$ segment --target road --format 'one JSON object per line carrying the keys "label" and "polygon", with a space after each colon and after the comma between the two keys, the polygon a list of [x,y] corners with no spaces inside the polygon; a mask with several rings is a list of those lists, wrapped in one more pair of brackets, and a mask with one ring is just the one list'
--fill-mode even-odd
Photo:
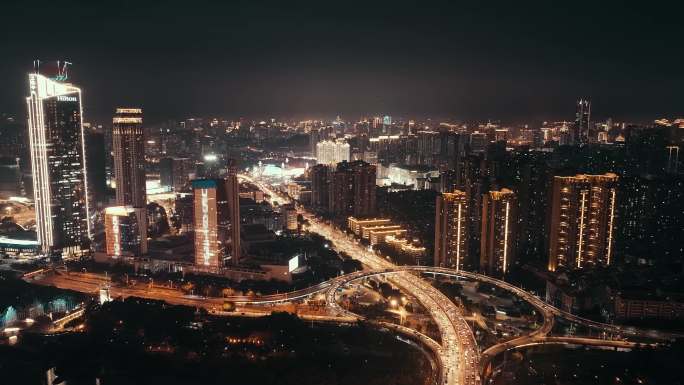
{"label": "road", "polygon": [[[299,207],[299,212],[310,222],[309,231],[319,234],[331,241],[338,252],[344,252],[358,260],[365,266],[366,270],[342,276],[305,289],[286,293],[255,297],[247,296],[232,296],[225,298],[210,298],[187,296],[179,291],[166,288],[154,287],[145,289],[128,287],[110,287],[110,294],[115,297],[127,297],[132,296],[162,300],[172,304],[203,307],[216,314],[227,315],[218,310],[226,299],[241,305],[238,310],[229,315],[256,316],[268,314],[277,308],[264,308],[263,304],[273,306],[277,303],[303,299],[317,293],[326,293],[326,303],[332,314],[324,315],[304,312],[300,315],[305,319],[336,322],[348,322],[358,319],[357,315],[347,312],[338,305],[336,295],[343,286],[360,279],[374,275],[387,275],[389,279],[419,301],[428,311],[439,328],[442,340],[439,350],[434,349],[435,341],[417,338],[437,352],[441,365],[441,384],[477,385],[481,382],[480,373],[492,358],[507,350],[536,344],[551,343],[583,344],[599,346],[620,346],[623,342],[578,337],[549,337],[556,317],[564,318],[576,323],[612,333],[627,334],[654,338],[667,339],[673,335],[656,331],[647,331],[600,323],[578,317],[554,307],[522,289],[503,281],[480,274],[426,266],[396,266],[362,246],[342,231],[316,218]],[[416,273],[429,273],[461,277],[487,283],[509,291],[532,304],[543,318],[542,326],[528,334],[490,347],[480,355],[474,336],[460,308]],[[104,284],[101,279],[90,277],[57,276],[53,277],[42,277],[41,283],[94,294]],[[270,200],[281,205],[291,202],[262,183],[240,174],[241,179],[248,180],[270,195]],[[624,348],[633,343],[625,343]]]}
{"label": "road", "polygon": [[[442,383],[450,385],[476,385],[480,384],[479,367],[479,354],[474,336],[461,311],[458,307],[437,289],[419,277],[407,272],[399,272],[391,277],[391,281],[402,288],[409,294],[417,299],[428,311],[437,325],[441,335],[441,345]],[[352,240],[342,231],[318,219],[299,207],[299,214],[303,215],[309,222],[309,231],[319,234],[332,242],[336,251],[345,253],[360,261],[364,265],[373,270],[391,269],[396,268],[394,264],[378,256]],[[272,202],[276,202],[280,205],[291,203],[289,199],[274,191],[267,185],[248,176],[242,175],[240,177],[253,183],[269,195]],[[328,291],[328,305],[335,306],[339,310],[335,296],[336,291],[346,280],[335,280],[339,285],[332,288]]]}
{"label": "road", "polygon": [[[178,290],[154,286],[150,287],[133,286],[127,287],[113,286],[109,280],[104,277],[93,274],[84,274],[76,272],[47,275],[30,282],[97,295],[102,287],[108,287],[111,298],[121,298],[136,297],[157,300],[161,300],[173,305],[181,305],[202,308],[217,314],[222,307],[224,302],[231,298],[209,297],[187,295]],[[224,315],[264,316],[274,311],[288,311],[289,309],[279,307],[273,302],[266,300],[256,305],[247,303],[239,304],[234,312],[219,312]],[[356,321],[359,317],[343,317],[335,315],[330,316],[314,311],[308,311],[304,308],[298,308],[298,315],[305,319],[329,321],[350,322]],[[248,298],[243,296],[233,296],[233,298]],[[263,306],[267,304],[272,306]]]}
{"label": "road", "polygon": [[[528,334],[493,346],[483,352],[481,363],[483,368],[494,356],[512,347],[548,341],[548,334],[552,331],[556,317],[563,318],[572,322],[604,332],[665,340],[681,337],[681,335],[653,330],[647,330],[602,323],[583,318],[557,308],[520,288],[498,279],[475,273],[430,267],[401,267],[410,270],[464,277],[491,284],[499,288],[509,291],[533,305],[543,318],[542,326]],[[472,365],[467,366],[469,361],[475,362],[477,350],[472,333],[459,310],[437,290],[423,281],[409,274],[403,274],[392,280],[405,289],[415,289],[408,291],[426,306],[437,323],[443,338],[451,333],[445,327],[450,323],[460,339],[456,338],[463,354],[457,361],[461,379],[460,383],[468,383],[469,374],[465,373],[473,370]],[[337,250],[342,251],[354,257],[373,270],[385,270],[398,269],[394,265],[362,247],[343,232],[319,220],[300,208],[299,212],[310,222],[310,231],[320,234],[326,238],[332,240]],[[289,199],[274,191],[267,185],[246,177],[270,196],[271,200],[280,204],[292,203]],[[574,339],[574,343],[589,342],[596,345],[604,341],[609,346],[616,341],[591,339]],[[472,351],[476,353],[466,358],[470,351],[471,340],[474,347]],[[328,297],[329,306],[336,306],[334,299]],[[439,314],[447,314],[445,322]],[[453,362],[453,354],[446,362]],[[447,345],[452,340],[447,339]],[[448,374],[449,367],[445,368]],[[452,351],[458,351],[457,347]]]}

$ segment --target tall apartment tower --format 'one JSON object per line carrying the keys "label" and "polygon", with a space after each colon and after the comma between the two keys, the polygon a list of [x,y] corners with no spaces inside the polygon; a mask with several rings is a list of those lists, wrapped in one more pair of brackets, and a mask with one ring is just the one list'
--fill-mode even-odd
{"label": "tall apartment tower", "polygon": [[113,145],[116,187],[116,203],[121,206],[146,207],[146,189],[145,160],[144,145],[145,141],[142,123],[142,110],[138,108],[117,108],[113,121]]}
{"label": "tall apartment tower", "polygon": [[465,192],[454,190],[453,192],[443,193],[437,196],[436,201],[435,238],[435,247],[434,262],[435,266],[455,268],[459,271],[463,266],[464,262],[468,260],[468,217],[467,204],[468,200]]}
{"label": "tall apartment tower", "polygon": [[505,188],[498,191],[491,191],[482,196],[482,215],[481,240],[480,270],[491,276],[503,276],[510,270],[510,266],[515,262],[515,236],[514,232],[517,226],[517,200],[514,192]]}
{"label": "tall apartment tower", "polygon": [[574,142],[577,144],[585,144],[589,142],[589,136],[591,112],[591,102],[587,99],[581,99],[577,101],[576,108],[576,113],[574,131]]}
{"label": "tall apartment tower", "polygon": [[212,271],[218,270],[227,263],[234,265],[239,262],[240,254],[239,194],[237,194],[237,177],[231,178],[230,176],[226,179],[207,179],[193,180],[192,185],[194,196],[194,215],[195,261],[196,266]]}
{"label": "tall apartment tower", "polygon": [[679,158],[679,154],[680,146],[671,145],[666,147],[666,150],[668,154],[666,167],[665,169],[666,173],[673,174],[678,174]]}
{"label": "tall apartment tower", "polygon": [[316,144],[316,156],[318,164],[328,164],[333,165],[345,161],[350,161],[351,154],[350,149],[350,145],[344,140],[339,139],[334,141],[328,140],[321,141]]}
{"label": "tall apartment tower", "polygon": [[330,180],[332,169],[327,165],[319,164],[310,168],[309,173],[311,181],[311,191],[312,195],[311,202],[313,208],[318,211],[327,211],[329,202],[329,192]]}
{"label": "tall apartment tower", "polygon": [[579,175],[567,177],[554,176],[551,205],[550,242],[548,269],[553,272],[559,268],[574,269],[592,267],[598,265],[611,265],[614,242],[616,206],[616,195],[618,175],[610,173],[600,175]]}
{"label": "tall apartment tower", "polygon": [[336,170],[331,173],[329,191],[328,208],[328,212],[334,215],[351,216],[360,217],[366,217],[374,215],[376,210],[376,167],[360,160],[358,161],[338,163]]}
{"label": "tall apartment tower", "polygon": [[43,253],[66,259],[81,256],[89,249],[88,243],[91,230],[89,214],[89,205],[82,108],[81,90],[73,85],[49,78],[36,72],[29,75],[29,97],[27,97],[28,125],[36,220],[37,237]]}

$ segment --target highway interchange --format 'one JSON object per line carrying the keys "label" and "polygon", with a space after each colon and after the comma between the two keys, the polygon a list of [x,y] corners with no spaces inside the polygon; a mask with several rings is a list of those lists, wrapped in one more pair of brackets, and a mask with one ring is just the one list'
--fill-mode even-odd
{"label": "highway interchange", "polygon": [[[494,357],[505,351],[538,344],[568,344],[624,348],[635,347],[634,342],[608,340],[579,337],[565,337],[549,336],[558,317],[591,328],[610,333],[667,340],[676,336],[661,332],[635,329],[600,323],[582,318],[556,308],[524,290],[503,281],[476,273],[424,266],[397,266],[375,254],[352,239],[348,235],[299,208],[298,210],[309,222],[309,231],[319,234],[332,242],[334,248],[359,260],[364,266],[364,270],[342,276],[304,289],[286,293],[261,296],[231,296],[224,298],[210,298],[183,295],[180,291],[152,286],[146,289],[110,286],[110,294],[113,298],[134,296],[162,300],[172,304],[202,307],[218,315],[261,316],[269,313],[274,309],[264,306],[306,299],[316,295],[324,295],[328,311],[326,315],[298,311],[299,316],[307,320],[338,322],[351,322],[364,317],[348,312],[339,306],[337,296],[341,288],[352,282],[373,276],[384,275],[394,284],[419,301],[427,310],[440,330],[441,344],[422,334],[399,325],[385,324],[380,325],[416,339],[435,354],[440,364],[440,368],[436,383],[452,385],[476,385],[482,382],[481,375]],[[466,321],[462,310],[447,297],[420,276],[427,273],[443,275],[484,282],[508,291],[531,304],[543,318],[543,325],[529,333],[494,345],[481,353],[470,327]],[[76,273],[75,275],[43,276],[36,282],[84,292],[93,293],[106,284],[101,277],[91,276]],[[240,175],[241,179],[247,180],[256,185],[270,196],[271,201],[280,204],[290,203],[289,199],[272,190],[268,186],[245,175]],[[219,310],[226,300],[239,304],[237,312],[224,312]]]}

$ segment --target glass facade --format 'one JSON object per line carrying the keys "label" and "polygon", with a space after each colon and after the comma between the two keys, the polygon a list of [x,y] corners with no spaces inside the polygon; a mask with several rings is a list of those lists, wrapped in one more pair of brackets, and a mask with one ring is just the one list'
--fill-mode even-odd
{"label": "glass facade", "polygon": [[37,233],[42,252],[65,258],[81,256],[87,249],[90,236],[88,197],[84,151],[84,136],[82,120],[81,90],[71,85],[57,82],[38,74],[29,74],[30,95],[27,99],[28,107],[28,121],[33,178]]}

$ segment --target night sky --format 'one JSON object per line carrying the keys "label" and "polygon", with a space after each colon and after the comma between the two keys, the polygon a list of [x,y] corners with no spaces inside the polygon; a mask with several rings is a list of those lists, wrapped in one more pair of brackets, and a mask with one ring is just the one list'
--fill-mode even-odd
{"label": "night sky", "polygon": [[293,2],[233,1],[218,2],[190,1],[11,1],[0,8],[0,68],[4,77],[0,91],[0,111],[25,116],[26,75],[32,68],[33,59],[66,59],[74,63],[70,73],[72,81],[83,88],[86,119],[108,121],[115,106],[132,105],[144,107],[147,122],[198,115],[219,115],[231,118],[243,117],[348,118],[376,114],[473,120],[499,119],[508,122],[573,118],[575,98],[590,97],[595,117],[649,121],[654,118],[684,116],[684,8],[674,2],[643,1],[626,4],[609,1],[549,1],[534,3],[475,1],[458,2],[344,1]]}

